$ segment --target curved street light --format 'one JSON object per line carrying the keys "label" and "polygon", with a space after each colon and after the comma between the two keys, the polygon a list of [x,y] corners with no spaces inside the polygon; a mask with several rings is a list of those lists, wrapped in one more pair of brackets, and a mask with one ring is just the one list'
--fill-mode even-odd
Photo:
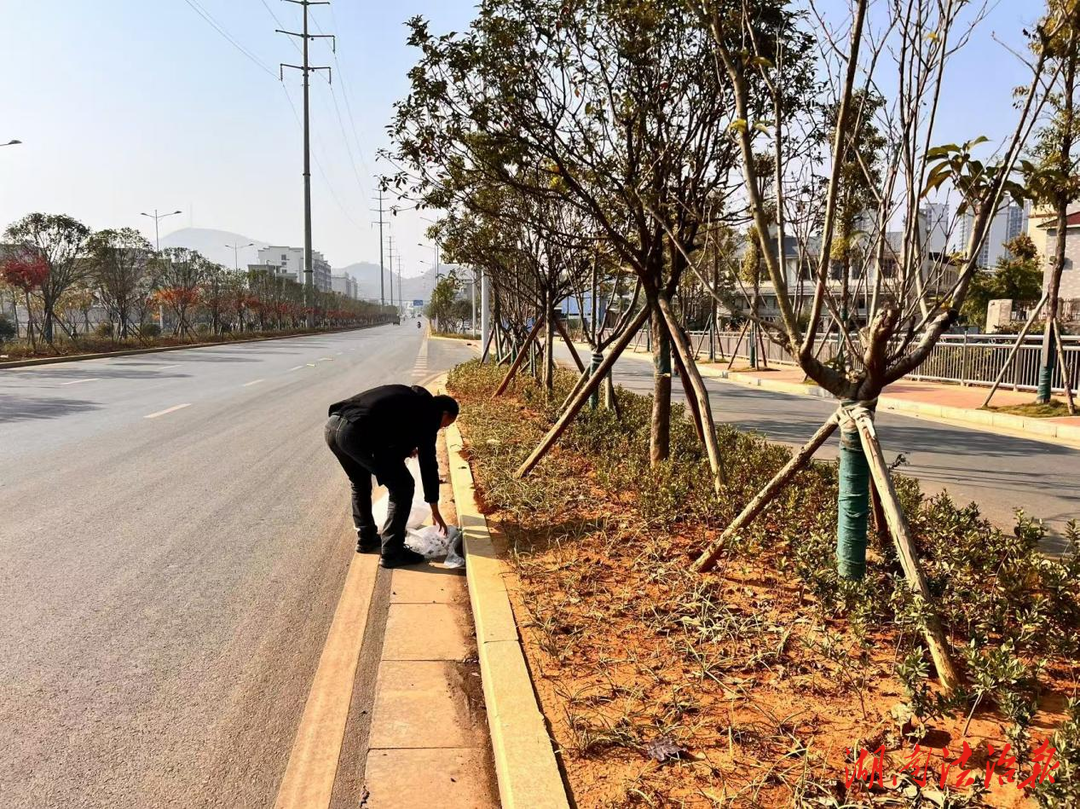
{"label": "curved street light", "polygon": [[244,245],[239,245],[225,244],[225,246],[234,250],[234,271],[238,271],[238,249],[245,249],[248,247],[255,246],[255,243],[249,243]]}
{"label": "curved street light", "polygon": [[22,141],[17,139],[13,139],[8,142],[0,145],[1,146],[9,146],[22,144]]}
{"label": "curved street light", "polygon": [[154,209],[154,214],[152,214],[141,212],[141,215],[150,218],[154,219],[155,227],[155,241],[156,251],[160,253],[160,247],[159,228],[158,224],[160,220],[183,212],[179,210],[170,213],[159,214],[157,209]]}

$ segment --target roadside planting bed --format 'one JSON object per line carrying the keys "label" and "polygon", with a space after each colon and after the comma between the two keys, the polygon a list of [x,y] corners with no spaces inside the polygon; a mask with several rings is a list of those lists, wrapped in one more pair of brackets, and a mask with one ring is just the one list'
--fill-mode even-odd
{"label": "roadside planting bed", "polygon": [[[577,806],[1080,806],[1080,705],[1076,704],[1080,614],[1080,567],[1074,526],[1068,555],[1050,560],[1036,550],[1043,529],[1023,514],[1009,532],[988,525],[974,505],[954,505],[946,495],[923,500],[915,480],[896,480],[934,599],[966,681],[961,693],[946,699],[939,690],[919,630],[920,617],[887,537],[872,536],[867,576],[861,583],[839,579],[835,572],[836,466],[815,462],[727,547],[718,567],[707,575],[693,572],[690,564],[789,457],[787,449],[723,425],[718,430],[730,481],[717,497],[695,428],[678,412],[672,420],[671,460],[650,469],[648,454],[650,400],[619,390],[619,412],[586,409],[540,466],[521,481],[513,473],[550,426],[575,377],[560,371],[551,398],[531,379],[520,379],[498,400],[491,397],[506,369],[470,362],[451,372],[447,387],[462,403],[461,426],[483,508],[517,573],[511,594],[530,670]],[[1037,770],[1041,742],[1055,748],[1053,780],[1019,785]],[[1012,781],[1003,749],[1016,758]],[[970,770],[971,785],[957,787],[963,770]]]}

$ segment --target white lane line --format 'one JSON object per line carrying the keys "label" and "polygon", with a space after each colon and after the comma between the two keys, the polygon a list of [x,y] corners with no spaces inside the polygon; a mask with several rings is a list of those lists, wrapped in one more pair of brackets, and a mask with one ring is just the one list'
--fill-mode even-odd
{"label": "white lane line", "polygon": [[307,363],[306,366],[309,367],[316,367],[316,363]]}
{"label": "white lane line", "polygon": [[86,382],[100,381],[102,378],[86,378],[84,379],[78,379],[60,383],[60,385],[64,386],[78,384]]}
{"label": "white lane line", "polygon": [[159,417],[179,410],[190,406],[192,403],[184,403],[147,415],[143,418],[150,419]]}
{"label": "white lane line", "polygon": [[326,361],[333,361],[332,357],[323,357],[318,360],[319,362]]}
{"label": "white lane line", "polygon": [[301,369],[307,366],[303,365],[298,365],[288,369],[289,372]]}
{"label": "white lane line", "polygon": [[243,384],[243,387],[247,387],[251,386],[256,385],[266,380],[265,378],[261,378]]}
{"label": "white lane line", "polygon": [[344,353],[340,351],[338,352],[336,352],[336,356],[340,356]]}
{"label": "white lane line", "polygon": [[174,364],[172,365],[162,366],[154,368],[154,370],[164,370],[176,368],[180,367],[180,364]]}

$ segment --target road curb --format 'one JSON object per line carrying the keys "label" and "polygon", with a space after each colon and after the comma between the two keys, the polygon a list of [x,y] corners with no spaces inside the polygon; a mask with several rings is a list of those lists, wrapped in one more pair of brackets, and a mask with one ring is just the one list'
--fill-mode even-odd
{"label": "road curb", "polygon": [[[1080,426],[1075,426],[992,411],[932,404],[884,395],[879,398],[879,410],[917,417],[997,435],[1031,440],[1080,450]],[[771,380],[750,374],[719,369],[698,363],[701,376],[792,395],[806,396],[836,401],[832,394],[816,385],[803,385]],[[651,356],[640,356],[632,352],[628,355],[643,361],[651,361]]]}
{"label": "road curb", "polygon": [[532,684],[504,580],[506,566],[497,556],[487,524],[476,503],[474,482],[459,429],[453,424],[446,431],[449,468],[459,522],[464,538],[467,580],[476,632],[483,687],[502,809],[568,809],[569,803],[545,721]]}
{"label": "road curb", "polygon": [[319,331],[245,339],[132,349],[126,349],[117,351],[35,358],[5,362],[0,362],[0,370],[11,368],[28,367],[115,357],[130,356],[190,349],[218,347],[260,342],[335,334],[364,330],[386,324],[374,324],[355,328],[336,330]]}

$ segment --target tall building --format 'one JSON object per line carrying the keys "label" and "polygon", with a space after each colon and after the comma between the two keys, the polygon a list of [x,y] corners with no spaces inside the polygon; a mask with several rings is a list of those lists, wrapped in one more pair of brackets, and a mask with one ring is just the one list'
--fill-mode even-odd
{"label": "tall building", "polygon": [[[995,267],[1000,259],[1008,259],[1012,256],[1004,244],[1027,230],[1028,213],[1023,207],[1012,204],[1008,204],[999,209],[992,219],[985,239],[980,250],[977,262],[980,267],[989,268]],[[969,210],[961,218],[957,241],[953,248],[959,252],[966,252],[974,222],[974,215]]]}
{"label": "tall building", "polygon": [[[274,269],[277,274],[289,276],[299,283],[304,283],[304,250],[301,248],[271,245],[258,251],[258,263]],[[332,287],[330,265],[319,251],[312,251],[313,282],[316,289],[323,292],[330,292]]]}
{"label": "tall building", "polygon": [[943,254],[947,252],[947,245],[950,227],[950,215],[949,206],[945,203],[933,203],[927,202],[920,208],[919,221],[920,233],[927,254]]}

